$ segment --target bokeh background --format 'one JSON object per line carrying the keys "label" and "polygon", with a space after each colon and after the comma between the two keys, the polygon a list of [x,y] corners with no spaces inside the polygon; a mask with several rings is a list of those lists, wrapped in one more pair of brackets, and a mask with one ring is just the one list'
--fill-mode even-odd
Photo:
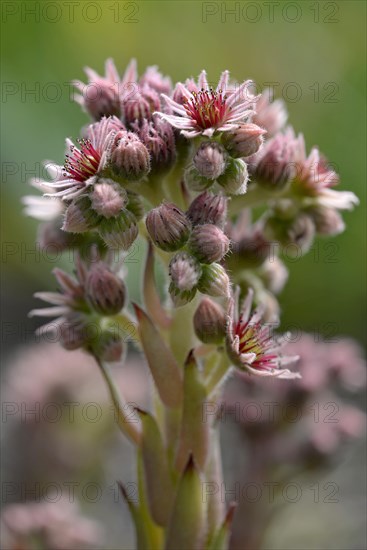
{"label": "bokeh background", "polygon": [[[295,327],[331,336],[347,334],[366,346],[365,304],[366,250],[365,76],[366,3],[361,1],[313,2],[249,2],[151,1],[126,2],[105,0],[101,2],[2,2],[2,241],[2,341],[4,358],[9,361],[14,350],[33,340],[32,332],[38,322],[27,319],[27,313],[35,304],[32,294],[37,290],[54,288],[50,272],[56,260],[33,251],[37,222],[22,215],[20,197],[29,191],[27,178],[42,173],[41,160],[51,159],[63,164],[64,137],[76,137],[87,118],[72,101],[69,83],[73,78],[84,79],[83,66],[90,66],[101,73],[106,57],[113,57],[121,73],[131,57],[136,57],[141,71],[148,65],[158,64],[164,74],[169,74],[174,81],[197,75],[205,67],[212,82],[216,81],[221,71],[228,68],[237,79],[253,78],[261,90],[267,83],[273,83],[276,96],[286,99],[293,127],[304,134],[309,148],[316,143],[341,173],[341,188],[351,190],[360,197],[361,204],[354,212],[346,213],[347,232],[334,239],[317,241],[312,252],[300,260],[289,262],[291,275],[281,299],[283,328]],[[296,520],[284,519],[290,532],[286,534],[282,525],[273,530],[269,548],[295,548],[295,532],[301,532],[303,540],[296,548],[318,548],[316,532],[332,545],[324,542],[322,548],[345,548],[347,543],[324,532],[333,528],[331,504],[326,512],[325,529],[311,502],[307,513],[299,507]],[[361,498],[360,480],[364,479],[363,446],[352,457],[342,476],[349,498]],[[363,520],[358,519],[353,529],[358,531],[353,548],[364,548]],[[138,291],[137,263],[130,263],[131,296],[136,296]],[[65,258],[56,263],[68,263]]]}

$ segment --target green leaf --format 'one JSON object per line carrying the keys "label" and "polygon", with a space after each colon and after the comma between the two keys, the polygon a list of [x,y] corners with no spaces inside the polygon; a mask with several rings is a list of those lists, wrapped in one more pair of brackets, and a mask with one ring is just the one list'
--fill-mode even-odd
{"label": "green leaf", "polygon": [[229,540],[231,532],[231,525],[233,520],[233,516],[236,508],[236,503],[230,503],[228,511],[223,523],[220,527],[217,532],[214,536],[208,547],[208,550],[228,550],[229,546]]}
{"label": "green leaf", "polygon": [[201,498],[201,481],[198,470],[195,465],[192,457],[190,457],[179,483],[176,497],[173,508],[172,514],[167,531],[165,550],[198,550],[202,548],[205,534],[206,510]]}
{"label": "green leaf", "polygon": [[208,456],[209,440],[209,431],[210,423],[203,420],[203,407],[207,397],[205,387],[202,382],[199,367],[194,356],[193,350],[191,350],[186,360],[184,374],[184,398],[183,411],[179,444],[176,460],[176,466],[179,471],[183,470],[191,454],[200,470],[203,470]]}
{"label": "green leaf", "polygon": [[155,418],[150,414],[144,411],[137,409],[139,415],[142,422],[143,430],[142,434],[141,449],[144,468],[144,475],[148,501],[151,514],[153,519],[158,525],[165,526],[167,524],[172,507],[174,492],[165,449],[160,431]]}
{"label": "green leaf", "polygon": [[183,385],[181,372],[173,355],[157,329],[147,314],[137,305],[133,304],[139,325],[139,333],[142,346],[158,392],[160,397],[165,405],[169,407],[177,407],[181,404],[183,395]]}

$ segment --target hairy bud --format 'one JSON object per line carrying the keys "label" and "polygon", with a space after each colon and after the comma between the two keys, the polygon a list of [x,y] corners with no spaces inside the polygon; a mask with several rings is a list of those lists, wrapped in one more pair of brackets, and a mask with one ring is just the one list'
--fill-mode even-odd
{"label": "hairy bud", "polygon": [[169,288],[169,292],[172,300],[175,306],[178,307],[185,305],[193,299],[196,293],[198,284],[202,271],[200,264],[194,257],[184,252],[178,252],[172,259],[169,266],[169,274],[171,278],[171,282]]}
{"label": "hairy bud", "polygon": [[94,119],[98,121],[104,116],[115,116],[119,117],[121,113],[120,99],[116,87],[117,81],[115,84],[105,79],[101,78],[91,85],[86,86],[83,94],[84,106],[86,110],[92,117]]}
{"label": "hairy bud", "polygon": [[153,117],[152,121],[145,120],[140,124],[137,123],[132,126],[139,136],[141,140],[147,148],[150,155],[152,166],[152,170],[159,171],[169,168],[173,163],[176,157],[176,149],[174,132],[170,124],[158,117]]}
{"label": "hairy bud", "polygon": [[205,191],[193,200],[187,212],[187,216],[191,221],[193,225],[208,224],[213,224],[223,229],[226,222],[227,214],[227,198],[222,195],[215,195],[207,191]]}
{"label": "hairy bud", "polygon": [[174,285],[178,289],[183,291],[190,290],[197,286],[202,272],[202,269],[199,262],[191,255],[185,252],[178,252],[172,259],[169,266],[169,274]]}
{"label": "hairy bud", "polygon": [[116,362],[121,361],[124,353],[124,346],[121,338],[116,330],[110,329],[105,329],[100,333],[98,338],[93,344],[92,349],[94,354],[103,361],[110,362]]}
{"label": "hairy bud", "polygon": [[124,119],[127,125],[131,125],[136,121],[142,121],[151,118],[153,111],[160,111],[160,103],[159,94],[153,89],[145,85],[139,91],[135,90],[131,98],[124,102]]}
{"label": "hairy bud", "polygon": [[244,160],[240,159],[235,159],[231,158],[227,163],[227,167],[224,173],[217,180],[218,184],[222,186],[227,194],[232,195],[240,195],[246,193],[247,189],[247,184],[249,177],[248,172],[247,165]]}
{"label": "hairy bud", "polygon": [[321,235],[325,235],[332,236],[337,235],[343,232],[345,228],[345,224],[341,216],[337,210],[320,205],[310,208],[307,212],[312,218],[315,224],[316,228],[316,232]]}
{"label": "hairy bud", "polygon": [[252,123],[242,123],[233,132],[224,134],[225,143],[228,147],[232,155],[238,157],[248,157],[258,152],[263,142],[263,136],[267,131]]}
{"label": "hairy bud", "polygon": [[63,230],[60,226],[60,219],[58,219],[45,222],[39,225],[37,235],[37,241],[42,251],[43,250],[53,250],[56,252],[61,252],[74,245],[75,237],[69,233]]}
{"label": "hairy bud", "polygon": [[103,219],[99,225],[98,230],[101,237],[110,248],[117,249],[128,250],[137,237],[138,235],[138,228],[135,217],[129,210],[124,209],[118,217],[115,218]]}
{"label": "hairy bud", "polygon": [[119,186],[119,189],[112,180],[107,180],[100,183],[96,183],[93,187],[93,190],[91,194],[91,206],[93,210],[105,218],[116,217],[126,205],[127,201],[127,196],[125,191]]}
{"label": "hairy bud", "polygon": [[148,150],[136,134],[132,132],[120,131],[115,136],[112,143],[110,153],[110,161],[112,170],[116,175],[133,181],[141,179],[150,172],[150,159]]}
{"label": "hairy bud", "polygon": [[194,329],[197,336],[202,342],[209,344],[220,344],[224,337],[226,330],[226,315],[223,309],[215,302],[209,298],[204,297],[201,301],[194,315],[193,319]]}
{"label": "hairy bud", "polygon": [[274,241],[279,241],[282,245],[287,247],[286,253],[290,257],[296,257],[307,252],[310,248],[313,242],[315,235],[315,224],[309,215],[302,213],[300,213],[292,220],[285,221],[275,217],[269,217],[264,226],[264,235],[270,240]]}
{"label": "hairy bud", "polygon": [[286,282],[288,278],[288,271],[286,267],[282,261],[276,256],[264,262],[259,271],[259,273],[267,289],[269,289],[271,293],[278,294],[283,289]]}
{"label": "hairy bud", "polygon": [[97,263],[91,267],[86,280],[86,294],[89,302],[95,311],[102,315],[114,315],[120,312],[125,303],[126,293],[126,288],[123,281],[102,263]]}
{"label": "hairy bud", "polygon": [[259,230],[249,235],[241,238],[239,241],[231,243],[231,254],[226,258],[226,262],[230,270],[253,268],[260,267],[267,258],[271,252],[270,244]]}
{"label": "hairy bud", "polygon": [[65,320],[60,326],[59,331],[61,345],[67,350],[72,351],[83,347],[86,348],[90,341],[90,334],[96,327],[89,324],[87,320],[84,316],[75,313],[75,314],[68,314]]}
{"label": "hairy bud", "polygon": [[212,224],[205,224],[203,225],[199,225],[194,228],[189,239],[188,246],[192,254],[201,262],[207,264],[219,261],[228,253],[230,241],[220,228]]}
{"label": "hairy bud", "polygon": [[184,172],[184,181],[188,187],[194,191],[203,191],[209,187],[213,185],[213,180],[208,179],[200,174],[200,173],[194,164],[189,165]]}
{"label": "hairy bud", "polygon": [[72,201],[65,212],[62,228],[65,231],[73,233],[83,233],[97,226],[97,225],[101,217],[92,209],[89,197],[83,196]]}
{"label": "hairy bud", "polygon": [[294,137],[291,133],[277,135],[266,143],[260,153],[260,158],[256,165],[254,173],[256,180],[261,186],[279,190],[287,186],[295,174],[295,168],[294,157],[297,147],[297,143]]}
{"label": "hairy bud", "polygon": [[167,251],[174,251],[180,249],[188,240],[191,228],[191,223],[183,211],[173,204],[164,202],[158,207],[150,211],[146,219],[146,226],[149,234],[153,242],[161,249]]}
{"label": "hairy bud", "polygon": [[227,155],[223,146],[215,142],[208,141],[201,144],[193,159],[193,163],[201,176],[213,180],[217,178],[224,172],[226,165],[226,159]]}
{"label": "hairy bud", "polygon": [[211,265],[202,265],[202,275],[199,281],[198,288],[202,293],[207,294],[214,297],[228,297],[230,293],[230,281],[226,271],[224,267],[217,263],[212,263]]}
{"label": "hairy bud", "polygon": [[126,208],[134,215],[137,221],[141,220],[143,218],[145,210],[144,209],[144,204],[142,199],[140,195],[139,194],[129,190],[126,191],[128,200]]}

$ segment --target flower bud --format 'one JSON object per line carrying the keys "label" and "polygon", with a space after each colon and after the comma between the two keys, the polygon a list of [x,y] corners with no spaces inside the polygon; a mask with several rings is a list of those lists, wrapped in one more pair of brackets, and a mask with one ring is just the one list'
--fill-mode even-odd
{"label": "flower bud", "polygon": [[260,157],[255,167],[254,174],[257,182],[261,185],[268,188],[279,190],[283,189],[291,181],[295,174],[295,156],[297,148],[297,143],[292,133],[289,132],[285,134],[279,134],[267,142],[260,153]]}
{"label": "flower bud", "polygon": [[66,210],[65,213],[62,228],[65,231],[73,233],[83,233],[97,226],[100,219],[100,216],[91,208],[91,200],[86,195],[73,200]]}
{"label": "flower bud", "polygon": [[214,297],[229,297],[230,293],[230,281],[228,276],[224,267],[217,263],[212,263],[211,265],[202,265],[202,275],[199,281],[198,288],[202,293],[207,294]]}
{"label": "flower bud", "polygon": [[116,175],[133,181],[141,179],[150,172],[150,157],[147,149],[136,134],[132,132],[120,131],[115,136],[112,143],[110,153],[110,161],[112,170]]}
{"label": "flower bud", "polygon": [[171,282],[169,288],[169,292],[172,300],[175,306],[178,307],[185,305],[193,299],[196,293],[198,282],[202,273],[202,269],[198,261],[192,256],[184,252],[178,252],[172,259],[169,266],[169,274],[171,278]]}
{"label": "flower bud", "polygon": [[201,144],[193,159],[193,163],[202,177],[214,180],[219,177],[225,170],[227,154],[223,146],[218,143],[208,141]]}
{"label": "flower bud", "polygon": [[261,267],[259,273],[267,289],[269,289],[271,293],[278,294],[283,289],[286,282],[288,278],[288,271],[286,267],[282,261],[276,256],[267,259]]}
{"label": "flower bud", "polygon": [[94,354],[103,361],[110,362],[116,362],[121,361],[124,353],[124,346],[121,337],[118,333],[118,331],[111,328],[105,329],[99,334],[99,336],[93,343],[92,349]]}
{"label": "flower bud", "polygon": [[121,113],[120,99],[117,92],[116,87],[113,83],[100,77],[93,85],[86,85],[83,95],[83,102],[86,110],[96,122],[104,116],[115,116],[119,117]]}
{"label": "flower bud", "polygon": [[202,263],[208,264],[219,261],[228,253],[230,241],[220,228],[212,224],[205,224],[203,225],[199,225],[193,228],[188,244],[189,249],[194,256]]}
{"label": "flower bud", "polygon": [[256,114],[252,117],[252,121],[267,131],[268,137],[272,137],[284,127],[288,117],[286,107],[282,99],[273,100],[271,89],[269,88],[264,90],[256,104]]}
{"label": "flower bud", "polygon": [[320,205],[313,207],[306,211],[312,218],[315,224],[316,228],[316,232],[321,235],[328,235],[332,236],[337,235],[343,232],[345,228],[344,222],[341,216],[337,210]]}
{"label": "flower bud", "polygon": [[93,309],[101,315],[114,315],[120,312],[125,303],[126,293],[126,288],[124,282],[105,265],[100,262],[91,267],[88,273],[85,285],[87,298]]}
{"label": "flower bud", "polygon": [[60,217],[55,220],[47,221],[38,226],[37,241],[41,250],[61,252],[73,246],[76,237],[60,228]]}
{"label": "flower bud", "polygon": [[175,136],[171,125],[159,117],[153,117],[153,121],[144,120],[141,124],[135,123],[133,127],[141,140],[147,148],[151,158],[152,170],[159,171],[169,168],[175,160],[176,156]]}
{"label": "flower bud", "polygon": [[128,210],[125,208],[117,218],[102,219],[98,227],[98,230],[101,237],[105,242],[108,247],[117,249],[128,250],[137,237],[138,235],[138,228],[135,216]]}
{"label": "flower bud", "polygon": [[222,195],[215,195],[207,191],[205,191],[193,200],[187,212],[187,216],[191,221],[193,225],[208,224],[213,224],[223,229],[226,222],[227,214],[227,198]]}
{"label": "flower bud", "polygon": [[193,319],[194,329],[197,336],[202,342],[209,344],[220,344],[224,337],[226,332],[226,316],[224,310],[215,302],[209,298],[204,297],[201,301],[194,315]]}
{"label": "flower bud", "polygon": [[146,220],[146,226],[149,234],[153,242],[161,249],[167,251],[174,251],[180,249],[185,244],[189,237],[191,226],[190,222],[183,211],[172,203],[164,202],[158,207],[151,210],[148,214]]}
{"label": "flower bud", "polygon": [[67,350],[72,351],[83,347],[86,348],[90,341],[91,328],[97,328],[93,325],[88,325],[86,318],[79,314],[69,314],[59,328],[60,342],[63,347]]}
{"label": "flower bud", "polygon": [[287,221],[281,220],[275,217],[270,217],[266,222],[264,228],[264,235],[270,240],[274,241],[279,241],[282,245],[286,247],[286,254],[290,257],[296,257],[307,252],[310,248],[313,242],[315,234],[315,225],[311,217],[303,213],[299,213],[293,220]]}
{"label": "flower bud", "polygon": [[169,265],[169,274],[174,285],[177,289],[182,291],[191,290],[198,284],[202,271],[200,264],[193,256],[185,252],[178,252],[172,259]]}
{"label": "flower bud", "polygon": [[147,85],[155,90],[160,93],[170,94],[172,90],[172,83],[170,78],[162,75],[159,71],[157,66],[149,66],[145,71],[140,80],[140,83],[142,86]]}
{"label": "flower bud", "polygon": [[124,102],[124,117],[126,124],[131,125],[136,121],[142,121],[151,118],[153,112],[160,110],[160,103],[159,94],[153,89],[147,86],[143,86],[139,92],[139,90],[135,90],[131,97]]}
{"label": "flower bud", "polygon": [[247,183],[249,178],[248,173],[247,165],[244,160],[240,159],[235,159],[231,158],[227,163],[227,167],[224,173],[217,180],[218,184],[222,186],[228,195],[229,194],[240,195],[246,193],[247,189]]}
{"label": "flower bud", "polygon": [[192,301],[195,296],[197,289],[196,287],[190,290],[179,290],[172,281],[169,286],[169,293],[173,303],[175,307],[181,307],[187,304]]}
{"label": "flower bud", "polygon": [[226,259],[226,263],[230,270],[254,268],[259,267],[266,260],[270,253],[270,244],[264,237],[260,231],[256,231],[250,235],[241,238],[239,241],[231,243],[231,253]]}
{"label": "flower bud", "polygon": [[188,187],[194,191],[203,191],[209,187],[213,184],[213,180],[208,179],[202,176],[194,164],[189,165],[184,172],[184,181]]}
{"label": "flower bud", "polygon": [[263,136],[267,131],[252,123],[242,123],[233,132],[224,134],[225,144],[231,152],[232,156],[241,157],[248,157],[258,152],[263,142]]}
{"label": "flower bud", "polygon": [[143,218],[145,210],[144,211],[144,206],[143,201],[140,195],[139,194],[129,190],[126,191],[128,200],[126,208],[134,215],[137,221],[141,220]]}
{"label": "flower bud", "polygon": [[106,180],[100,183],[96,183],[93,187],[93,190],[91,194],[91,206],[94,211],[105,218],[116,217],[126,205],[127,201],[127,196],[125,191],[121,187],[117,188],[116,184],[111,180]]}

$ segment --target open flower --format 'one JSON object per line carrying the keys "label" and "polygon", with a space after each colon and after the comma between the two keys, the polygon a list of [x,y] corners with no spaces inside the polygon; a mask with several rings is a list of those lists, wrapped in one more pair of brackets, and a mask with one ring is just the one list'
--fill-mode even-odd
{"label": "open flower", "polygon": [[78,140],[78,148],[70,139],[66,139],[67,152],[65,158],[65,163],[62,171],[58,170],[55,180],[51,182],[43,182],[47,188],[51,188],[51,192],[46,193],[46,196],[59,197],[69,200],[78,196],[84,192],[86,188],[95,183],[97,177],[106,166],[108,158],[109,145],[113,137],[118,130],[124,129],[123,124],[115,117],[103,117],[101,121],[88,126],[85,137]]}
{"label": "open flower", "polygon": [[313,147],[309,155],[307,156],[304,137],[301,133],[297,139],[297,147],[295,152],[296,182],[298,189],[312,199],[310,203],[339,210],[350,210],[360,202],[357,197],[353,192],[347,191],[337,191],[330,188],[339,184],[339,176],[335,171],[328,163],[325,157],[321,155],[317,147]]}
{"label": "open flower", "polygon": [[230,299],[228,311],[226,343],[227,352],[234,365],[240,369],[257,376],[282,378],[287,379],[300,378],[300,374],[292,372],[282,366],[294,363],[298,360],[298,356],[282,356],[280,350],[285,341],[285,337],[276,339],[271,335],[271,330],[272,326],[260,324],[264,313],[261,308],[251,313],[252,302],[253,298],[253,291],[250,290],[237,316],[238,304],[238,293]]}
{"label": "open flower", "polygon": [[107,59],[105,66],[105,76],[101,76],[92,69],[88,67],[84,69],[90,83],[86,84],[78,80],[74,80],[72,83],[79,93],[74,94],[74,100],[82,106],[95,120],[99,120],[104,116],[110,116],[112,115],[121,116],[123,109],[122,102],[124,94],[131,93],[131,86],[136,83],[137,77],[136,60],[131,60],[125,72],[124,76],[120,79],[117,69],[112,59]]}
{"label": "open flower", "polygon": [[253,83],[248,80],[237,86],[229,88],[229,71],[224,71],[215,90],[208,84],[206,72],[202,71],[199,77],[197,86],[191,79],[184,84],[178,83],[173,95],[179,102],[162,93],[162,96],[174,114],[157,113],[176,128],[180,129],[182,134],[186,137],[191,138],[201,135],[211,137],[216,131],[222,132],[234,129],[237,123],[244,120],[254,113],[253,106],[258,98],[253,96],[247,89]]}
{"label": "open flower", "polygon": [[[36,195],[27,195],[22,198],[22,202],[25,206],[24,210],[25,214],[30,216],[38,220],[47,221],[53,221],[60,217],[64,213],[65,206],[60,199],[51,200],[47,197]],[[45,161],[43,164],[48,175],[51,180],[60,180],[64,178],[63,171],[63,167],[51,162]],[[53,188],[50,183],[39,178],[31,178],[30,181],[31,186],[44,193],[45,191],[51,193],[53,192]]]}

